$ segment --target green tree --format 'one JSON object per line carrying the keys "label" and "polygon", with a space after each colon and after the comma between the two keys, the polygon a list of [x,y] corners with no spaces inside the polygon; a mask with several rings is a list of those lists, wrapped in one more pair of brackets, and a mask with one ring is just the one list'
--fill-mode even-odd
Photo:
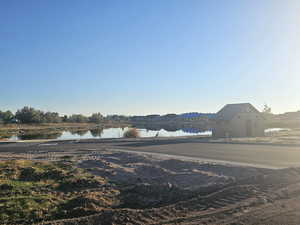
{"label": "green tree", "polygon": [[14,114],[10,111],[8,111],[4,112],[0,111],[0,120],[4,123],[10,123],[14,117]]}
{"label": "green tree", "polygon": [[43,118],[44,122],[49,123],[60,123],[62,120],[58,113],[56,112],[47,112],[43,115],[44,119]]}
{"label": "green tree", "polygon": [[35,109],[31,107],[26,106],[16,112],[16,119],[17,119],[22,123],[40,123],[44,121],[44,114],[42,111],[38,110]]}
{"label": "green tree", "polygon": [[72,115],[68,118],[68,122],[79,123],[83,123],[88,122],[88,118],[85,116],[81,114],[74,114]]}
{"label": "green tree", "polygon": [[68,117],[69,116],[65,115],[61,117],[62,122],[68,122]]}
{"label": "green tree", "polygon": [[89,118],[89,122],[94,123],[101,123],[99,122],[103,121],[103,117],[101,113],[93,113]]}

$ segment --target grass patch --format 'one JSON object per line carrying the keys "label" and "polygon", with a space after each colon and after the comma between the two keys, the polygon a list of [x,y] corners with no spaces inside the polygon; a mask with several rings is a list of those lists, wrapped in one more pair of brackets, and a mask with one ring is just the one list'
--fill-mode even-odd
{"label": "grass patch", "polygon": [[118,194],[116,190],[105,186],[108,182],[103,178],[99,177],[95,177],[84,170],[76,168],[70,161],[52,162],[37,162],[22,160],[13,160],[0,162],[0,216],[1,224],[32,224],[44,221],[69,218],[80,215],[84,216],[92,214],[105,207],[109,207],[113,205]]}

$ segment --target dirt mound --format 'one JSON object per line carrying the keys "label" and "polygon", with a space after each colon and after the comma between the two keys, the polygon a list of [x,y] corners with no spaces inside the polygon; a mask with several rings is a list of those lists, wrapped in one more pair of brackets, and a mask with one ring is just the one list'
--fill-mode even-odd
{"label": "dirt mound", "polygon": [[[79,161],[66,161],[47,163],[25,161],[0,164],[0,191],[0,204],[6,207],[0,207],[1,212],[0,219],[8,224],[19,224],[38,223],[46,225],[79,225],[83,224],[96,225],[170,224],[183,224],[187,225],[196,224],[219,225],[248,224],[276,224],[272,216],[279,218],[279,211],[283,215],[292,217],[285,221],[291,224],[296,225],[295,221],[300,221],[300,203],[300,168],[294,168],[278,170],[263,169],[193,162],[169,159],[165,160],[128,153],[103,151],[97,154],[91,153],[95,156],[92,160],[89,156]],[[10,221],[6,214],[18,218],[18,220]],[[294,205],[295,210],[289,206]],[[283,218],[277,220],[284,222]]]}

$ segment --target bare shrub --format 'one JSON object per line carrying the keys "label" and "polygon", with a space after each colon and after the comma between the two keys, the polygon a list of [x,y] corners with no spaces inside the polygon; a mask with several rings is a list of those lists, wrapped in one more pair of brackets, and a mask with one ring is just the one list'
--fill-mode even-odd
{"label": "bare shrub", "polygon": [[140,133],[139,132],[136,128],[133,128],[128,130],[124,133],[123,137],[126,138],[136,138],[140,137]]}

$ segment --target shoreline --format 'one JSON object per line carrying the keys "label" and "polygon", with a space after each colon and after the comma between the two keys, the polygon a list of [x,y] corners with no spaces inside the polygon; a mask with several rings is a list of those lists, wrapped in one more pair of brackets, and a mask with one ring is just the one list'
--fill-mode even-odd
{"label": "shoreline", "polygon": [[99,124],[93,123],[55,123],[33,124],[16,124],[0,125],[0,141],[3,139],[7,139],[19,134],[55,134],[59,132],[68,131],[76,131],[94,129],[116,128],[117,127],[129,127],[132,125],[128,123],[118,123],[106,122],[104,123]]}
{"label": "shoreline", "polygon": [[[247,145],[270,146],[294,147],[300,147],[300,141],[295,143],[283,142],[277,142],[273,140],[272,142],[259,140],[261,141],[257,142],[257,138],[249,139],[251,138],[237,138],[227,139],[221,138],[215,139],[211,136],[195,135],[189,136],[176,136],[154,137],[150,137],[128,138],[121,137],[117,138],[81,138],[59,139],[44,139],[14,140],[10,140],[0,139],[0,144],[24,143],[49,143],[53,142],[66,143],[72,142],[77,143],[99,143],[109,141],[117,142],[128,141],[163,141],[161,140],[169,141],[167,140],[173,141],[188,140],[195,141],[200,143],[213,144],[228,144]],[[267,137],[261,137],[267,140],[272,140]]]}
{"label": "shoreline", "polygon": [[[61,134],[66,131],[73,132],[82,132],[90,130],[97,130],[109,128],[129,127],[133,126],[131,124],[119,123],[104,123],[100,124],[90,123],[60,123],[56,124],[15,124],[3,126],[0,126],[0,143],[23,143],[54,142],[52,141],[60,142],[69,141],[86,142],[90,141],[95,142],[109,140],[117,141],[126,139],[122,137],[104,138],[100,136],[95,137],[70,137],[60,138]],[[196,140],[205,143],[234,144],[261,145],[280,146],[300,146],[300,129],[289,129],[281,131],[265,133],[267,134],[262,137],[253,137],[231,138],[215,138],[209,135],[191,135],[175,136],[141,137],[133,140],[179,140],[183,138],[192,140]],[[19,135],[24,136],[17,140],[10,139],[13,137]]]}

